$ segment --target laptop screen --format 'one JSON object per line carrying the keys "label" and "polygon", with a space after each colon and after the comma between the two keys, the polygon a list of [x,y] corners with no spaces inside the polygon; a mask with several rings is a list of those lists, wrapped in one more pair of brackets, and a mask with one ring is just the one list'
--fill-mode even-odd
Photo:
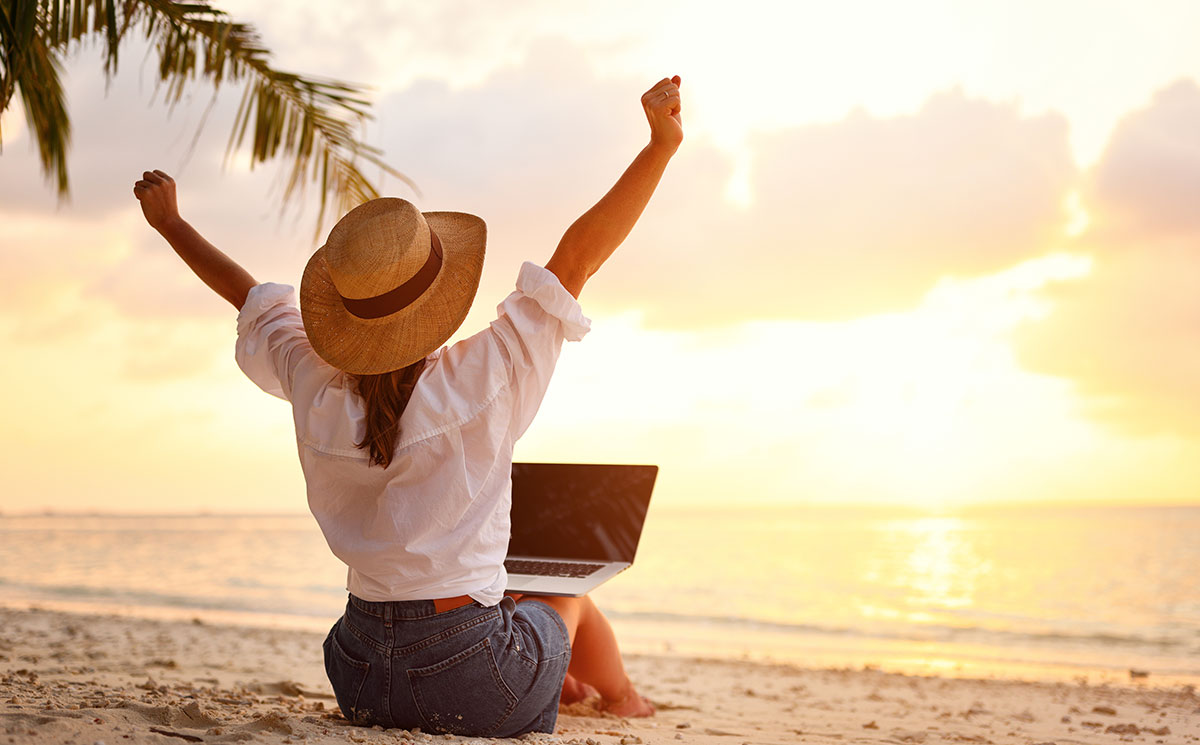
{"label": "laptop screen", "polygon": [[509,555],[591,560],[633,562],[657,472],[658,466],[580,464],[513,463],[513,487]]}

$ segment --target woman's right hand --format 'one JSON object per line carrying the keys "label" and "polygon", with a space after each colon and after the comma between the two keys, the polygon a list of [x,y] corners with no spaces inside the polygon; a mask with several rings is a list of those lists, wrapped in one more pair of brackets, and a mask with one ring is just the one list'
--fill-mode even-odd
{"label": "woman's right hand", "polygon": [[160,170],[143,172],[142,179],[136,182],[133,189],[135,197],[139,200],[145,218],[149,225],[161,233],[179,220],[175,183],[172,177]]}
{"label": "woman's right hand", "polygon": [[680,113],[681,109],[681,101],[679,88],[681,81],[679,75],[669,79],[665,78],[654,86],[640,98],[651,129],[651,145],[662,148],[672,154],[677,150],[683,140],[683,133]]}

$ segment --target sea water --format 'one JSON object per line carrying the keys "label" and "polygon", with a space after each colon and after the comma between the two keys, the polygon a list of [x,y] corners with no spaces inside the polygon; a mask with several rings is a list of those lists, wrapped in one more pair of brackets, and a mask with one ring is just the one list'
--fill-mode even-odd
{"label": "sea water", "polygon": [[[685,508],[653,505],[634,567],[592,593],[629,651],[762,659],[825,667],[874,666],[907,672],[1051,679],[1127,679],[1200,683],[1200,507],[1089,507],[976,509],[955,514],[929,514],[860,508],[765,507]],[[0,517],[0,604],[326,630],[345,604],[345,568],[331,555],[314,521],[307,515],[25,515]]]}

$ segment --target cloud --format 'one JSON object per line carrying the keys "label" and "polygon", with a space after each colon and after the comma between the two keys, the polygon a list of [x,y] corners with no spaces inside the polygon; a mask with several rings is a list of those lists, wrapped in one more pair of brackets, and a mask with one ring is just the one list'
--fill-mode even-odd
{"label": "cloud", "polygon": [[[934,95],[916,114],[880,119],[859,110],[834,123],[791,128],[751,139],[750,207],[741,213],[715,198],[719,184],[710,182],[708,200],[692,186],[690,193],[672,194],[642,246],[644,278],[651,277],[649,256],[666,253],[657,263],[656,280],[639,283],[642,294],[653,297],[656,283],[660,290],[653,314],[664,319],[776,318],[841,319],[912,307],[940,277],[986,275],[1040,254],[1061,229],[1063,197],[1074,176],[1063,119],[1056,115],[1024,118],[1014,106],[973,100],[956,90]],[[671,233],[692,219],[701,222],[678,242]],[[685,293],[660,293],[665,279]],[[686,182],[690,173],[671,176]]]}
{"label": "cloud", "polygon": [[1158,92],[1146,107],[1123,118],[1084,188],[1093,226],[1078,239],[1079,249],[1095,256],[1094,270],[1088,280],[1055,285],[1046,292],[1056,309],[1045,321],[1025,327],[1016,337],[1022,363],[1030,369],[1072,379],[1086,396],[1091,412],[1123,430],[1141,434],[1200,434],[1200,347],[1195,340],[1200,324],[1200,220],[1195,209],[1200,199],[1200,88],[1194,81],[1181,81]]}
{"label": "cloud", "polygon": [[1194,80],[1181,80],[1156,93],[1148,106],[1124,117],[1118,125],[1091,177],[1087,192],[1087,203],[1096,212],[1094,236],[1109,243],[1132,242],[1200,233],[1200,139],[1196,125],[1200,122],[1200,88]]}
{"label": "cloud", "polygon": [[1066,119],[1053,114],[1024,118],[1015,106],[970,99],[958,89],[932,96],[916,114],[881,120],[859,111],[832,125],[805,127],[761,137],[754,144],[753,207],[747,227],[760,237],[759,250],[799,277],[796,294],[806,311],[821,315],[852,315],[910,305],[941,275],[978,276],[995,272],[1042,253],[1061,229],[1063,196],[1076,175],[1068,148]]}
{"label": "cloud", "polygon": [[[838,121],[761,133],[749,140],[751,205],[744,209],[723,198],[735,169],[734,157],[699,136],[686,140],[638,225],[584,294],[585,310],[596,316],[637,310],[656,327],[693,328],[762,319],[841,319],[912,307],[941,276],[982,276],[1038,255],[1061,228],[1063,197],[1075,177],[1062,116],[1021,114],[1016,104],[981,101],[953,89],[931,97],[916,113],[879,118],[859,110]],[[412,198],[423,208],[472,211],[489,221],[489,254],[478,302],[465,330],[490,321],[495,303],[511,290],[520,261],[546,262],[566,228],[608,190],[649,137],[639,95],[655,81],[601,75],[585,48],[560,40],[529,42],[523,57],[463,89],[427,79],[381,97],[368,138],[422,188],[419,197],[393,180],[385,180],[384,192]],[[72,158],[75,198],[55,219],[69,221],[128,213],[131,247],[125,259],[88,279],[86,292],[132,316],[156,314],[198,318],[221,311],[139,217],[128,187],[144,167],[182,167],[193,130],[209,100],[204,86],[171,117],[148,103],[153,90],[126,69],[105,98],[99,91],[100,70],[84,54],[69,70],[77,138]],[[299,225],[280,224],[270,196],[278,171],[221,171],[219,163],[237,90],[229,89],[217,102],[186,169],[178,174],[185,217],[261,280],[296,282],[313,246],[308,233],[311,208]],[[6,211],[51,215],[53,196],[28,184],[38,172],[31,153],[0,184]]]}
{"label": "cloud", "polygon": [[[838,121],[759,134],[749,142],[751,205],[745,210],[723,198],[735,169],[733,157],[703,139],[686,139],[636,228],[584,292],[585,309],[598,314],[638,311],[653,325],[688,328],[766,318],[840,319],[911,307],[942,276],[981,276],[1042,254],[1063,229],[1063,201],[1077,176],[1069,151],[1066,120],[1056,114],[1025,116],[1015,104],[987,102],[953,90],[934,95],[916,113],[883,119],[858,110]],[[503,69],[478,86],[453,91],[447,84],[427,80],[383,98],[378,111],[384,147],[422,184],[422,205],[476,212],[490,223],[489,265],[503,264],[506,288],[518,260],[545,261],[568,225],[602,196],[646,142],[648,132],[637,98],[654,80],[600,79],[583,52],[567,44],[546,41],[533,45],[521,65]],[[494,296],[502,286],[485,268],[483,289]]]}
{"label": "cloud", "polygon": [[[480,83],[500,68],[519,63],[533,44],[550,35],[570,40],[575,48],[616,52],[652,42],[661,47],[661,30],[666,27],[678,30],[678,1],[649,4],[635,0],[580,0],[570,3],[536,0],[500,5],[481,5],[473,0],[447,0],[435,3],[408,1],[381,3],[297,3],[293,0],[234,0],[221,6],[235,18],[253,23],[261,30],[281,69],[320,73],[387,89],[403,88],[425,77],[451,81],[455,87]],[[711,10],[687,5],[688,13],[711,16]]]}

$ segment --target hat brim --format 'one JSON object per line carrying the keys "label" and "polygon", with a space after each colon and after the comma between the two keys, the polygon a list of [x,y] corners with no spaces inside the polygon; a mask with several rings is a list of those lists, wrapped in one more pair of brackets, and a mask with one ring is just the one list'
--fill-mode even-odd
{"label": "hat brim", "polygon": [[373,319],[360,318],[347,311],[330,276],[323,246],[312,255],[304,271],[300,291],[301,312],[306,333],[316,353],[331,366],[355,374],[380,374],[400,369],[421,359],[442,346],[463,323],[478,289],[486,244],[486,223],[476,215],[456,212],[424,212],[424,217],[429,227],[440,239],[443,253],[442,266],[430,287],[410,305],[390,315]]}

